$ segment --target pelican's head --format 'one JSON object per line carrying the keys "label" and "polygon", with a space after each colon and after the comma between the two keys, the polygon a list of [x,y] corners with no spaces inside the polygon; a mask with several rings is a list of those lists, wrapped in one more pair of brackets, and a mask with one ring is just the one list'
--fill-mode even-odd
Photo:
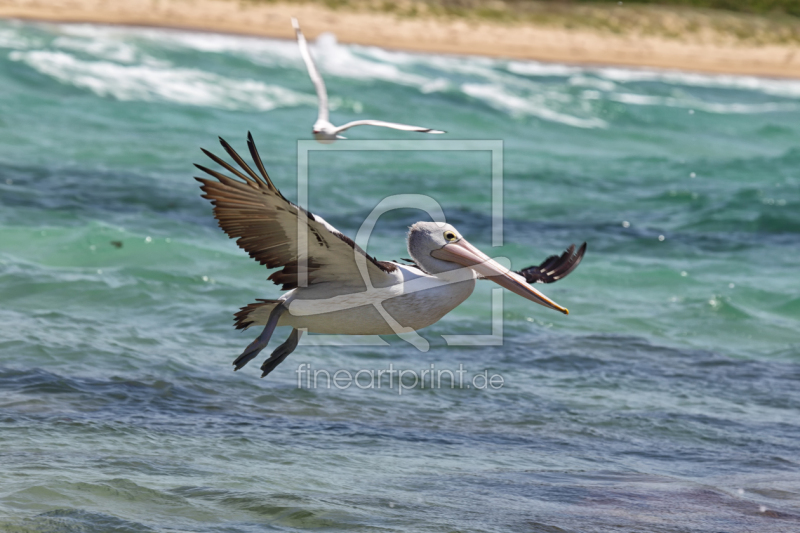
{"label": "pelican's head", "polygon": [[429,274],[437,275],[465,267],[515,293],[540,305],[568,314],[568,310],[555,303],[526,282],[524,278],[499,264],[472,245],[451,225],[432,222],[418,222],[411,226],[408,236],[408,250],[412,258]]}

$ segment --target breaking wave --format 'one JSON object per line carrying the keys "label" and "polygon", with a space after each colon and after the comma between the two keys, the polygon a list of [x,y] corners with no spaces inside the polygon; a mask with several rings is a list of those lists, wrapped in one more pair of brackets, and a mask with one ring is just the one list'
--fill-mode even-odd
{"label": "breaking wave", "polygon": [[[584,67],[536,62],[460,56],[440,56],[385,50],[374,47],[340,44],[332,33],[321,34],[310,47],[324,76],[331,81],[331,108],[348,108],[360,114],[363,106],[332,80],[351,80],[351,84],[384,83],[424,93],[443,93],[479,100],[495,111],[516,118],[530,117],[575,128],[609,128],[614,124],[598,100],[628,106],[664,106],[722,114],[750,114],[782,112],[796,109],[800,98],[800,81],[612,67]],[[63,83],[121,100],[161,101],[236,110],[266,111],[284,107],[317,105],[313,88],[304,77],[271,77],[268,84],[258,79],[269,74],[258,69],[290,69],[303,73],[305,69],[295,41],[168,30],[80,25],[47,26],[37,35],[22,31],[20,24],[8,23],[0,28],[0,48],[9,49],[9,58]],[[206,54],[222,54],[245,61],[254,67],[233,75],[215,70],[220,63]],[[194,53],[200,64],[180,67],[181,61],[170,60],[170,54]]]}
{"label": "breaking wave", "polygon": [[61,51],[16,51],[9,54],[12,60],[23,62],[39,72],[52,77],[62,83],[89,90],[100,96],[109,96],[119,100],[164,101],[184,104],[232,109],[253,109],[261,111],[268,111],[276,108],[303,105],[314,105],[316,101],[314,97],[293,91],[280,86],[249,79],[229,79],[216,74],[195,69],[179,68],[163,65],[127,65],[104,61],[85,61]]}

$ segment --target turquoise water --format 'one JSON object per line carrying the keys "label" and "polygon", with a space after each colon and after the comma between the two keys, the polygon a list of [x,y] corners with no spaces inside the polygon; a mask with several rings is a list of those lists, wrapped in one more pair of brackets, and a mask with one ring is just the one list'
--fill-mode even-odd
{"label": "turquoise water", "polygon": [[[800,529],[800,81],[408,54],[338,44],[329,36],[315,50],[329,86],[335,123],[366,117],[396,120],[448,130],[440,139],[504,141],[504,246],[492,249],[489,152],[312,152],[309,167],[310,208],[352,237],[381,197],[424,192],[442,204],[449,221],[476,245],[523,268],[574,243],[589,242],[585,261],[568,279],[541,289],[572,312],[567,318],[508,293],[503,300],[503,346],[447,346],[441,335],[491,333],[491,288],[486,281],[466,303],[422,333],[432,346],[425,354],[397,337],[384,346],[303,345],[264,381],[253,364],[234,374],[230,363],[256,334],[232,329],[232,313],[249,302],[279,295],[264,271],[218,229],[193,177],[202,146],[221,154],[217,134],[244,152],[246,131],[252,131],[272,178],[290,199],[296,196],[298,139],[308,139],[316,112],[313,91],[293,42],[144,29],[0,22],[0,530],[20,532],[250,532],[270,530],[624,532],[788,532]],[[332,389],[297,387],[300,364],[317,369],[457,369],[503,376],[502,388]],[[368,250],[384,260],[404,256],[404,228],[424,215],[410,208],[382,216]],[[348,132],[349,139],[435,140],[414,134],[363,128]]]}

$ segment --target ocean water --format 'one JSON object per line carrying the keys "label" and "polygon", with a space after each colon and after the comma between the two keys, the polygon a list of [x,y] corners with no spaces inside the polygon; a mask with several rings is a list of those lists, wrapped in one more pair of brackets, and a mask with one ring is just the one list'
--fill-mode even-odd
{"label": "ocean water", "polygon": [[[378,201],[392,194],[427,194],[441,204],[447,217],[471,242],[521,269],[575,243],[589,242],[585,260],[569,278],[541,290],[572,311],[565,317],[506,292],[502,308],[503,345],[448,345],[442,335],[492,334],[492,284],[484,281],[469,300],[422,334],[431,346],[426,353],[397,337],[384,337],[382,345],[303,344],[265,380],[254,362],[235,374],[230,363],[257,333],[232,329],[232,313],[248,303],[280,294],[264,271],[219,230],[193,176],[192,162],[207,164],[201,146],[219,153],[218,134],[243,151],[250,130],[275,182],[290,199],[297,196],[298,140],[309,140],[317,102],[294,42],[162,30],[4,21],[0,27],[0,528],[9,532],[241,532],[279,531],[784,532],[800,531],[800,81],[414,54],[339,44],[328,34],[313,48],[328,84],[335,123],[370,117],[447,129],[440,138],[371,128],[350,130],[349,139],[503,141],[503,246],[492,248],[491,151],[312,151],[309,156],[309,208],[352,237]],[[464,370],[466,385],[368,387],[298,386],[301,365],[317,370]],[[381,217],[368,250],[383,260],[403,257],[406,226],[428,215],[406,208]],[[498,376],[494,387],[482,386],[480,375]]]}

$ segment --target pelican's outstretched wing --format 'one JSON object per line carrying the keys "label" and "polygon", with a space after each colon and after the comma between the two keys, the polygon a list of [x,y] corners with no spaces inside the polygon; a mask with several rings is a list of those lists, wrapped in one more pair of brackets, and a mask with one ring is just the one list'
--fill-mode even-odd
{"label": "pelican's outstretched wing", "polygon": [[310,78],[316,90],[318,98],[318,115],[317,120],[329,121],[328,96],[324,82],[310,54],[307,42],[301,30],[298,22],[296,18],[292,17],[291,21],[295,31],[301,55],[305,63]]}
{"label": "pelican's outstretched wing", "polygon": [[571,245],[561,256],[554,255],[549,257],[538,266],[532,266],[516,272],[525,278],[528,283],[552,283],[565,277],[573,271],[580,263],[585,253],[587,247],[587,243],[583,243],[579,249],[575,252],[575,245]]}
{"label": "pelican's outstretched wing", "polygon": [[[304,210],[286,199],[271,181],[257,152],[252,136],[248,133],[248,148],[261,176],[256,174],[225,140],[220,138],[221,145],[240,167],[241,171],[204,149],[206,155],[242,181],[199,165],[194,166],[217,179],[195,178],[202,183],[201,189],[214,206],[214,215],[222,229],[255,259],[268,268],[283,268],[269,275],[270,280],[283,286],[283,291],[298,287],[298,276],[305,273],[308,285],[333,282],[349,286],[366,286],[356,263],[357,254],[365,257],[368,271],[373,284],[386,283],[392,279],[388,274],[398,268],[391,263],[379,261],[368,255],[351,240],[320,217]],[[305,237],[307,254],[303,253],[303,247],[298,245],[298,237],[303,235],[302,228],[306,228]]]}
{"label": "pelican's outstretched wing", "polygon": [[339,133],[356,126],[372,126],[385,127],[400,130],[436,134],[442,134],[447,132],[444,131],[410,125],[374,120],[357,120],[345,124],[336,128],[335,133]]}

